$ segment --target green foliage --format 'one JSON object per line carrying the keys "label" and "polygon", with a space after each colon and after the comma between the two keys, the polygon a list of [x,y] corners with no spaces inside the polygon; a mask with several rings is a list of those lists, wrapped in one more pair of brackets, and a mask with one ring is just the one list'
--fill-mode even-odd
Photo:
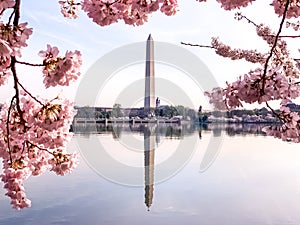
{"label": "green foliage", "polygon": [[116,118],[124,116],[123,115],[123,113],[121,109],[121,105],[119,104],[114,104],[112,110],[111,116]]}

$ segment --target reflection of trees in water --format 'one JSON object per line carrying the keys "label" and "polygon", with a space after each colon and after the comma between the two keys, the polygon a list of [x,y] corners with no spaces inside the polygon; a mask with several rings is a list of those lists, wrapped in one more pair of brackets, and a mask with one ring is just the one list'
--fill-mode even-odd
{"label": "reflection of trees in water", "polygon": [[123,128],[122,126],[114,126],[112,130],[112,134],[114,139],[119,139],[121,137],[121,133]]}
{"label": "reflection of trees in water", "polygon": [[225,131],[228,136],[243,135],[243,136],[251,134],[254,135],[265,135],[265,134],[262,130],[263,127],[267,125],[263,124],[260,124],[246,123],[243,123],[239,124],[209,124],[207,130],[211,130],[213,131],[213,135],[220,136],[222,130]]}
{"label": "reflection of trees in water", "polygon": [[156,142],[159,143],[160,137],[164,137],[172,139],[180,139],[186,136],[193,135],[196,131],[201,139],[203,131],[211,131],[214,136],[219,136],[225,131],[228,136],[243,135],[265,135],[261,128],[267,125],[263,124],[246,123],[236,124],[223,123],[225,124],[208,123],[210,124],[203,124],[199,125],[195,124],[143,124],[136,125],[128,124],[122,124],[108,125],[106,126],[102,124],[83,124],[77,125],[73,128],[73,132],[78,134],[82,134],[87,136],[90,134],[106,134],[111,133],[114,139],[119,139],[123,133],[138,133],[143,136],[145,129],[149,128],[153,129],[157,140]]}

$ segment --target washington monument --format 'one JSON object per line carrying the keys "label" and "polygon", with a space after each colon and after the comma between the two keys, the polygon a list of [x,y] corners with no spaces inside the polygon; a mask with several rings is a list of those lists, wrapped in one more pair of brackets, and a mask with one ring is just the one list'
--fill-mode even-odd
{"label": "washington monument", "polygon": [[146,63],[145,82],[145,89],[144,108],[144,113],[146,117],[155,107],[155,87],[154,68],[154,42],[152,38],[151,34],[150,34],[147,40],[146,53]]}

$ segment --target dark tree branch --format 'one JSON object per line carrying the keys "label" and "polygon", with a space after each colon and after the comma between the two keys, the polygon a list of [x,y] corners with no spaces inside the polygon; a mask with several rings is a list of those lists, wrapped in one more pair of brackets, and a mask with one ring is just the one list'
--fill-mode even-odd
{"label": "dark tree branch", "polygon": [[268,66],[268,64],[273,54],[273,52],[277,45],[278,39],[279,41],[279,36],[282,30],[282,29],[286,16],[290,1],[291,0],[287,0],[286,2],[284,11],[282,19],[280,24],[279,29],[275,38],[275,40],[272,47],[269,55],[266,60],[262,77],[262,88],[260,92],[262,97],[264,93],[266,77]]}
{"label": "dark tree branch", "polygon": [[14,26],[18,26],[19,25],[20,13],[20,4],[21,0],[16,0],[15,6],[14,7],[14,11],[15,15],[14,17],[13,24]]}
{"label": "dark tree branch", "polygon": [[300,35],[280,35],[279,38],[299,38],[300,36]]}
{"label": "dark tree branch", "polygon": [[1,13],[0,11],[0,15],[2,15],[4,13],[5,9],[2,9]]}
{"label": "dark tree branch", "polygon": [[[300,35],[279,35],[278,37],[281,38],[299,38],[300,36]],[[262,36],[266,37],[264,36],[276,37],[275,35],[262,35]]]}
{"label": "dark tree branch", "polygon": [[11,59],[11,70],[13,75],[14,81],[15,96],[16,100],[16,104],[17,110],[20,116],[21,122],[25,122],[23,118],[23,112],[20,107],[20,105],[19,90],[18,85],[19,83],[16,71],[15,63],[16,65],[16,60],[14,56],[12,56]]}
{"label": "dark tree branch", "polygon": [[[13,11],[9,17],[8,22],[8,24],[10,24],[13,16],[14,15],[16,10],[14,6]],[[3,11],[4,11],[4,10],[3,9]],[[2,14],[2,13],[1,12],[1,14]]]}

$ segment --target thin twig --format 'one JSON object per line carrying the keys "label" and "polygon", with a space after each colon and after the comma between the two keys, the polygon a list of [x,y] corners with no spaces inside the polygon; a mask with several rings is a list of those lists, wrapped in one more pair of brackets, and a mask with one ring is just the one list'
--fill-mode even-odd
{"label": "thin twig", "polygon": [[50,152],[48,149],[44,148],[41,147],[35,144],[34,144],[31,142],[27,140],[26,139],[26,143],[30,144],[30,145],[39,149],[40,150],[42,150],[48,152],[48,153],[53,155],[53,152]]}
{"label": "thin twig", "polygon": [[18,85],[33,99],[41,105],[44,106],[44,104],[30,93],[19,81],[17,81]]}
{"label": "thin twig", "polygon": [[280,121],[284,122],[284,121],[280,116],[277,112],[276,114],[276,111],[267,103],[269,102],[265,102],[267,107],[272,111],[273,115],[275,115]]}
{"label": "thin twig", "polygon": [[240,16],[241,19],[243,19],[247,20],[247,22],[252,24],[256,27],[258,27],[258,25],[250,19],[247,17],[243,15],[239,12],[235,14],[238,16]]}
{"label": "thin twig", "polygon": [[12,23],[11,22],[11,20],[13,16],[15,13],[15,6],[13,10],[13,11],[10,16],[8,20],[8,24]]}
{"label": "thin twig", "polygon": [[213,46],[205,45],[194,44],[182,42],[180,43],[183,45],[191,46],[195,47],[199,47],[208,48],[215,49]]}
{"label": "thin twig", "polygon": [[16,64],[17,63],[30,66],[46,66],[43,64],[37,64],[25,62],[16,60]]}

